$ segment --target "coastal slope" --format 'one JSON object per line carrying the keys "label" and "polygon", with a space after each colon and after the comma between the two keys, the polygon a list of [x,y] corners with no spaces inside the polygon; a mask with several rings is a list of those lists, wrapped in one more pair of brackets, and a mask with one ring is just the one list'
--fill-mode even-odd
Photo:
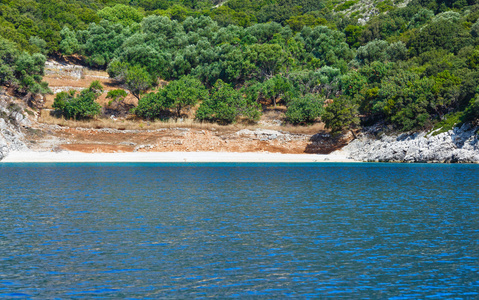
{"label": "coastal slope", "polygon": [[372,129],[363,133],[356,139],[340,150],[333,153],[336,154],[341,154],[351,159],[360,161],[373,162],[417,162],[456,163],[479,163],[479,140],[477,134],[479,128],[465,124],[460,127],[456,127],[448,131],[434,135],[434,132],[429,133],[423,132],[395,135],[383,135],[376,137]]}

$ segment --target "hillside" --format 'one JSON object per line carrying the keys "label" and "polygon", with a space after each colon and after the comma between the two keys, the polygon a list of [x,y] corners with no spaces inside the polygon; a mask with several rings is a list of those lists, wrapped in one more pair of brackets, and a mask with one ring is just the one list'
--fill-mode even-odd
{"label": "hillside", "polygon": [[[39,120],[55,124],[63,122],[88,123],[123,118],[137,126],[157,120],[172,123],[180,121],[210,123],[217,127],[232,124],[261,127],[264,122],[272,122],[279,126],[305,127],[296,131],[309,131],[313,128],[323,128],[335,135],[375,124],[381,124],[393,132],[430,130],[436,126],[451,128],[457,124],[468,123],[477,124],[479,113],[478,81],[479,33],[479,6],[465,1],[330,1],[290,0],[262,1],[234,0],[220,3],[207,1],[138,1],[131,5],[118,1],[3,1],[0,5],[0,83],[10,94],[23,99],[32,110],[53,109],[46,117],[44,112]],[[78,73],[74,68],[84,68],[86,73]],[[59,67],[69,74],[58,72]]]}

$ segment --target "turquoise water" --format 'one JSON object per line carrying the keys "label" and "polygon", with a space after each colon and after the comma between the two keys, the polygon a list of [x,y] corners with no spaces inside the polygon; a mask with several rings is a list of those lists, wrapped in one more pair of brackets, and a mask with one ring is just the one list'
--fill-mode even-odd
{"label": "turquoise water", "polygon": [[263,298],[334,298],[406,299],[431,297],[435,299],[463,298],[470,299],[479,298],[479,165],[326,164],[0,164],[0,298],[116,298]]}

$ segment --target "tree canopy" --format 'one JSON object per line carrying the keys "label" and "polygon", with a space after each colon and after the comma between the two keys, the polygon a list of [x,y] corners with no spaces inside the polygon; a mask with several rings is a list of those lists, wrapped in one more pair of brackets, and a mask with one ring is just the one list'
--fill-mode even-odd
{"label": "tree canopy", "polygon": [[[358,14],[347,12],[356,2],[343,2],[303,0],[231,0],[226,2],[199,0],[178,1],[148,0],[127,1],[113,0],[42,0],[5,0],[0,3],[0,84],[11,87],[21,93],[48,93],[48,87],[42,80],[44,64],[47,56],[78,55],[90,66],[107,70],[110,76],[123,85],[139,102],[135,112],[141,118],[161,118],[171,110],[176,118],[181,117],[185,109],[199,105],[196,119],[229,123],[239,119],[256,120],[261,113],[261,104],[287,105],[286,118],[292,123],[308,123],[321,117],[334,132],[357,125],[358,115],[364,121],[382,121],[399,130],[416,130],[430,127],[451,112],[460,112],[472,119],[476,117],[479,79],[479,6],[470,1],[414,0],[401,9],[385,3],[375,3],[379,13],[364,23]],[[57,108],[63,110],[68,103],[91,105],[85,114],[65,110],[64,114],[74,118],[95,115],[94,94],[86,92],[79,95],[58,94]],[[155,91],[160,78],[170,83],[165,87]]]}

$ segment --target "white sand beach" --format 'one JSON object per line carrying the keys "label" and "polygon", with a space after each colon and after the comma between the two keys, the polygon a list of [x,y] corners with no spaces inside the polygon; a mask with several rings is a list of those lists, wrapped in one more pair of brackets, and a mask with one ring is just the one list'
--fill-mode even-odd
{"label": "white sand beach", "polygon": [[50,152],[19,151],[15,152],[10,152],[0,163],[17,162],[43,162],[47,163],[52,162],[356,162],[342,155],[301,154],[286,154],[262,152],[247,152],[243,153],[233,152],[136,152],[114,153],[85,153],[72,151]]}

